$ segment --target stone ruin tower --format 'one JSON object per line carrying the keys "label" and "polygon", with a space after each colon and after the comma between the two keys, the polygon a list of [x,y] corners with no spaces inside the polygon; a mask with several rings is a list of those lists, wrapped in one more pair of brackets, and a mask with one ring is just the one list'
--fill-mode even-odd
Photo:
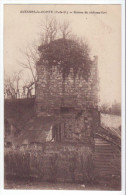
{"label": "stone ruin tower", "polygon": [[[51,72],[46,67],[47,60],[45,61],[40,58],[39,63],[38,61],[37,66],[38,82],[36,92],[36,111],[38,118],[44,115],[53,116],[53,122],[52,134],[55,142],[84,143],[92,143],[93,139],[94,132],[96,132],[99,124],[99,113],[97,109],[98,99],[98,75],[97,71],[98,57],[94,55],[94,58],[89,65],[90,67],[90,73],[87,80],[82,77],[77,76],[76,79],[73,78],[72,69],[70,69],[70,74],[66,78],[63,85],[63,79],[60,73],[57,69],[56,66],[52,67]],[[61,44],[60,49],[62,49],[62,43],[63,39],[58,39],[53,42],[54,46],[57,44]],[[40,46],[39,49],[41,53],[42,51],[45,46]]]}

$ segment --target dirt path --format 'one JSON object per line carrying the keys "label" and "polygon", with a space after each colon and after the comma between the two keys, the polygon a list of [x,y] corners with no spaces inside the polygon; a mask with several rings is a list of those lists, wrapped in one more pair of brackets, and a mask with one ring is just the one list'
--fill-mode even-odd
{"label": "dirt path", "polygon": [[113,188],[114,187],[109,185],[111,184],[102,184],[104,183],[98,184],[80,184],[64,183],[55,183],[39,182],[35,181],[31,182],[25,181],[18,181],[8,180],[5,184],[4,188],[7,189],[19,189],[36,190],[120,190],[118,186],[117,185],[117,189]]}

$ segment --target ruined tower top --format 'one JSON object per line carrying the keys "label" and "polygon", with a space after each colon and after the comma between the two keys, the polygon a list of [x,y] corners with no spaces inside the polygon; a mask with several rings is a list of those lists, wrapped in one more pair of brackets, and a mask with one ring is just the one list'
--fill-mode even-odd
{"label": "ruined tower top", "polygon": [[[95,55],[93,60],[89,60],[89,56],[86,56],[86,53],[81,55],[82,52],[79,53],[79,49],[81,52],[81,47],[75,44],[75,42],[69,40],[64,42],[61,38],[49,44],[38,48],[42,53],[40,60],[37,65],[38,83],[36,91],[36,109],[37,113],[42,112],[48,110],[53,110],[63,108],[61,107],[68,108],[72,108],[82,110],[87,107],[96,107],[98,102],[98,84],[97,71],[98,57]],[[75,65],[78,73],[74,78]],[[85,69],[82,73],[82,66],[78,63],[82,63]],[[42,52],[43,48],[48,53]],[[41,58],[46,56],[46,61]],[[64,72],[65,76],[61,73]],[[51,66],[46,66],[49,64]]]}

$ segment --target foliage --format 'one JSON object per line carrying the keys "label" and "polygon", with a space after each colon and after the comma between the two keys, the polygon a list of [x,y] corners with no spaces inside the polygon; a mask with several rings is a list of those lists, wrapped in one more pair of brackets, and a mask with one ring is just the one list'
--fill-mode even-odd
{"label": "foliage", "polygon": [[58,71],[62,74],[62,78],[64,79],[69,76],[70,72],[72,71],[74,79],[78,76],[77,75],[80,77],[82,77],[87,81],[90,74],[91,58],[90,60],[89,53],[89,48],[87,44],[81,41],[82,42],[76,41],[78,40],[66,39],[62,38],[51,42],[49,44],[43,45],[39,47],[39,51],[41,52],[41,56],[40,59],[39,64],[45,64],[46,68],[50,71],[54,70],[53,69],[53,67],[57,67]]}
{"label": "foliage", "polygon": [[106,104],[105,103],[100,106],[99,108],[100,112],[107,114],[120,115],[121,115],[121,104],[119,103],[115,103],[117,102],[113,103],[110,107],[110,105]]}
{"label": "foliage", "polygon": [[[22,179],[26,178],[31,179],[29,178],[41,179],[41,181],[54,182],[69,182],[86,182],[86,181],[90,176],[92,174],[90,170],[88,170],[92,160],[90,157],[92,153],[90,148],[86,146],[80,147],[82,146],[74,146],[63,144],[57,145],[52,143],[50,144],[51,145],[47,144],[35,143],[37,144],[24,145],[24,146],[13,148],[15,147],[5,147],[5,177],[9,176],[13,178],[15,176],[18,178],[22,178]],[[80,160],[81,155],[82,156],[82,160]],[[80,175],[80,177],[79,178],[76,176]]]}

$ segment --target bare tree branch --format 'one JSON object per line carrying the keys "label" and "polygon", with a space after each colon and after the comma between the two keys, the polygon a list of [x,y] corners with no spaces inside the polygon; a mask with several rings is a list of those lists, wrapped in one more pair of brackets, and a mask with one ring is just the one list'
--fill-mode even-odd
{"label": "bare tree branch", "polygon": [[[62,38],[68,38],[71,34],[71,32],[70,23],[65,21],[61,23],[59,23],[55,17],[46,16],[41,22],[40,27],[41,28],[40,41],[41,45],[45,45],[48,44],[53,41],[61,37]],[[38,77],[36,67],[37,63],[42,56],[42,54],[38,49],[38,45],[36,41],[34,41],[34,42],[24,49],[22,51],[20,48],[20,52],[22,56],[22,59],[20,60],[18,60],[18,64],[24,69],[27,69],[30,73],[32,77],[35,84],[35,89],[37,85]]]}
{"label": "bare tree branch", "polygon": [[50,42],[55,40],[57,36],[59,28],[58,23],[55,17],[51,17],[47,16],[43,19],[45,20],[42,20],[41,25],[41,33],[40,31],[41,35],[41,41],[43,44],[47,44],[50,43]]}
{"label": "bare tree branch", "polygon": [[31,47],[29,45],[25,50],[21,50],[20,48],[20,53],[22,54],[23,60],[21,61],[18,60],[19,65],[26,69],[28,69],[30,71],[35,84],[37,83],[37,77],[36,64],[39,58],[39,54],[40,55],[37,47],[34,42]]}
{"label": "bare tree branch", "polygon": [[15,99],[20,97],[20,93],[19,91],[21,78],[22,70],[18,72],[16,72],[11,76],[9,76],[5,75],[4,90],[5,99],[6,98]]}
{"label": "bare tree branch", "polygon": [[65,38],[63,39],[68,38],[69,35],[70,37],[71,32],[70,23],[67,21],[62,21],[64,22],[59,25],[60,31],[62,38]]}

